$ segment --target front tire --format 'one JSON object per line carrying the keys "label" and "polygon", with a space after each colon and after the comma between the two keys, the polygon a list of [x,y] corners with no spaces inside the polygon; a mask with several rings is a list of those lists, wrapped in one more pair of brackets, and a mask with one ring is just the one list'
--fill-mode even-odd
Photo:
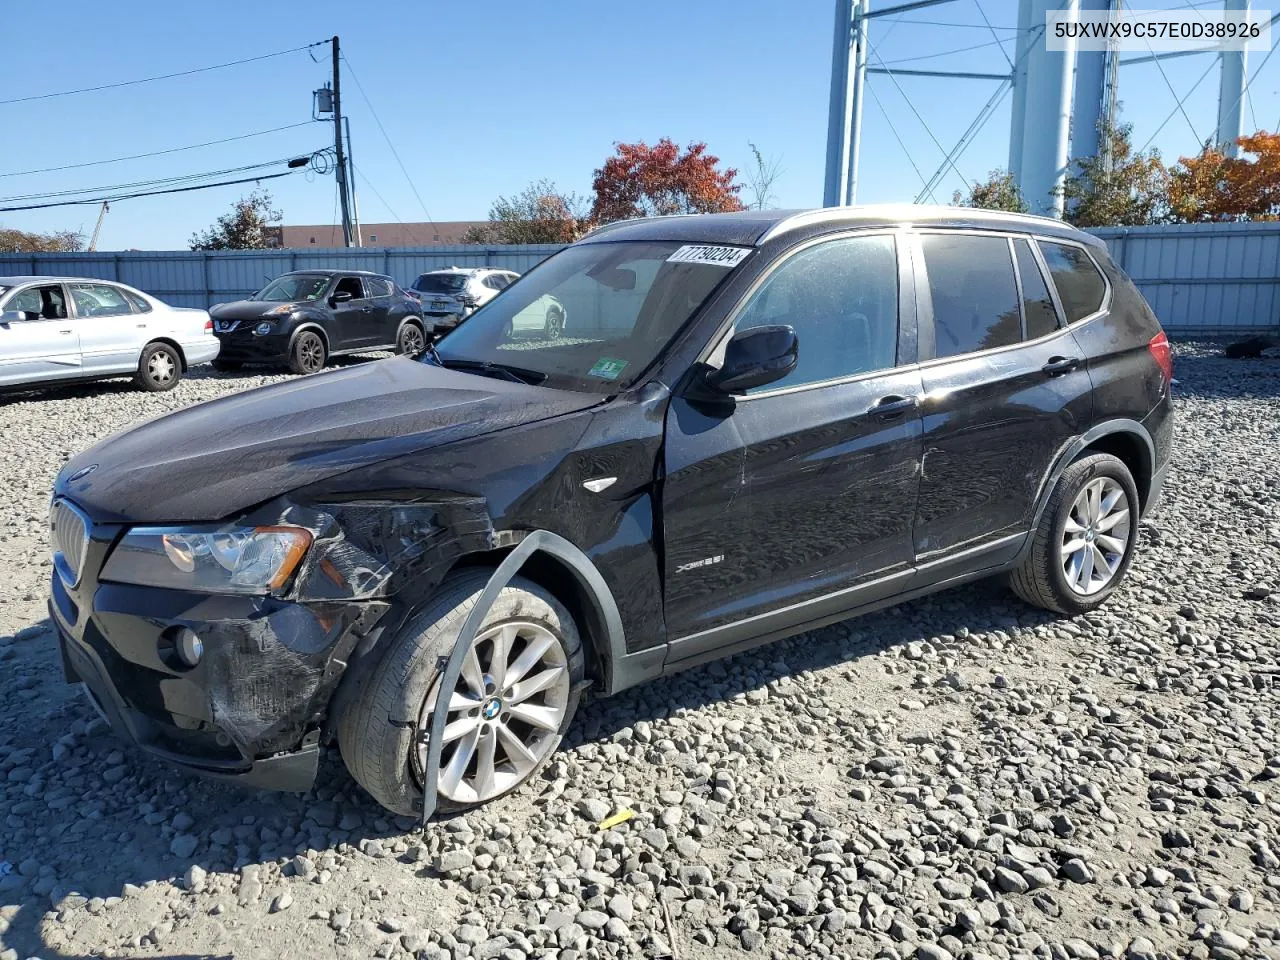
{"label": "front tire", "polygon": [[[483,619],[450,701],[451,705],[440,762],[437,808],[443,813],[470,809],[503,797],[534,777],[554,753],[573,717],[585,664],[581,641],[572,616],[548,591],[517,576],[503,589]],[[439,688],[439,665],[451,653],[463,623],[493,571],[471,570],[447,578],[430,604],[400,631],[371,672],[359,695],[338,720],[338,741],[342,757],[353,778],[384,807],[398,815],[420,815],[426,748],[418,733],[428,731]],[[394,722],[401,717],[415,718],[415,725]]]}
{"label": "front tire", "polygon": [[1139,502],[1136,485],[1127,466],[1113,455],[1099,453],[1084,456],[1069,465],[1059,479],[1034,532],[1032,546],[1021,566],[1010,575],[1011,588],[1027,603],[1059,613],[1073,615],[1088,612],[1102,605],[1121,582],[1131,562],[1138,534]]}
{"label": "front tire", "polygon": [[135,384],[147,392],[164,392],[175,388],[182,376],[182,362],[177,350],[168,344],[156,342],[147,345],[141,354],[138,369],[134,376]]}
{"label": "front tire", "polygon": [[288,364],[291,371],[296,374],[304,375],[318,372],[324,367],[327,359],[327,350],[321,336],[313,330],[304,330],[295,338],[290,350]]}

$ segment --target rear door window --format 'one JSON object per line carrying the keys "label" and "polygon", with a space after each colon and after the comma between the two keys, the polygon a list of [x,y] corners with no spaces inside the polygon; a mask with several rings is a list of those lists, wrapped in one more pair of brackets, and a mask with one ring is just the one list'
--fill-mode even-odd
{"label": "rear door window", "polygon": [[1032,340],[1047,335],[1058,329],[1058,317],[1041,269],[1027,239],[1016,238],[1013,242],[1022,295],[1022,305],[1026,326],[1025,339]]}
{"label": "rear door window", "polygon": [[1074,323],[1102,309],[1106,293],[1106,283],[1093,260],[1083,248],[1075,245],[1039,239],[1038,243],[1059,296],[1068,323]]}
{"label": "rear door window", "polygon": [[392,292],[392,285],[390,281],[382,278],[370,278],[365,281],[369,288],[369,297],[382,297],[391,296]]}
{"label": "rear door window", "polygon": [[1001,236],[977,236],[965,234],[922,234],[921,241],[932,306],[936,357],[949,357],[1016,344],[1021,340],[1021,312],[1008,240]]}
{"label": "rear door window", "polygon": [[119,316],[132,313],[132,309],[120,290],[112,286],[104,284],[71,284],[70,288],[72,299],[75,305],[77,316],[81,318],[108,317]]}

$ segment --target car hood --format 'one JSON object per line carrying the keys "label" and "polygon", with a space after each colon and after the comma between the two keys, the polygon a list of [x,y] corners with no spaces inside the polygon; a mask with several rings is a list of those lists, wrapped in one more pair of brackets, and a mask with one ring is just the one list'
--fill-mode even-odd
{"label": "car hood", "polygon": [[183,522],[220,520],[296,488],[360,467],[412,452],[588,408],[599,402],[601,397],[501,381],[401,358],[363,364],[252,390],[189,407],[118,433],[73,458],[60,472],[54,494],[69,497],[100,522]]}
{"label": "car hood", "polygon": [[211,307],[209,311],[211,317],[216,320],[248,320],[257,319],[280,307],[287,306],[296,309],[306,305],[302,302],[240,300],[235,302],[217,304]]}

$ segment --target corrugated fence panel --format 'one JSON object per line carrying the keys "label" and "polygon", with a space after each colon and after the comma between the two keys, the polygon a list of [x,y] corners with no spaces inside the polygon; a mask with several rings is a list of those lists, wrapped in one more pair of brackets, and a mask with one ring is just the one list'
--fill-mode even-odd
{"label": "corrugated fence panel", "polygon": [[1106,241],[1113,257],[1140,288],[1168,332],[1176,334],[1238,333],[1280,330],[1280,222],[1188,224],[1096,229],[1089,231]]}
{"label": "corrugated fence panel", "polygon": [[[1170,334],[1230,333],[1280,329],[1280,222],[1099,228],[1091,231],[1107,242],[1113,256],[1135,281]],[[0,275],[60,275],[118,279],[176,305],[206,307],[212,303],[244,297],[261,288],[269,278],[297,268],[366,269],[389,275],[402,285],[409,286],[419,273],[451,266],[487,266],[523,273],[560,248],[556,245],[491,246],[465,245],[446,247],[278,250],[266,251],[130,251],[115,253],[43,254],[0,254]]]}

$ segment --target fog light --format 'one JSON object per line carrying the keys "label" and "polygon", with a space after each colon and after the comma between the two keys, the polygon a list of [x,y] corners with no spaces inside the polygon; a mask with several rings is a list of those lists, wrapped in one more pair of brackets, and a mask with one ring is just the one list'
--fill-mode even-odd
{"label": "fog light", "polygon": [[268,322],[261,322],[254,329],[255,334],[261,336],[269,334],[272,329],[272,325]]}
{"label": "fog light", "polygon": [[189,628],[182,628],[178,633],[175,644],[175,651],[180,661],[187,667],[195,667],[200,661],[204,652],[202,639]]}

